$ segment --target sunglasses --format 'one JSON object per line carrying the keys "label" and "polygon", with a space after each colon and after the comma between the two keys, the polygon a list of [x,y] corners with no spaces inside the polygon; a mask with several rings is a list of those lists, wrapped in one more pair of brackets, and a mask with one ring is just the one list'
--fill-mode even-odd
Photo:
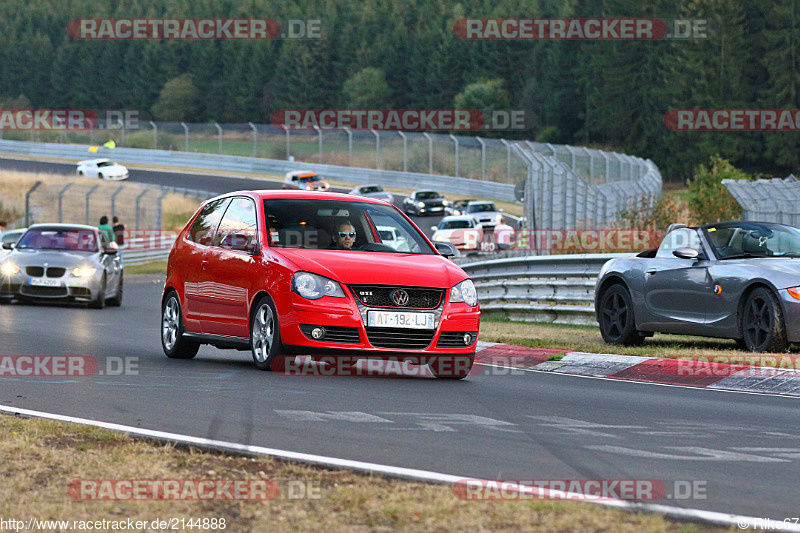
{"label": "sunglasses", "polygon": [[339,231],[338,234],[339,238],[345,238],[347,237],[354,238],[356,237],[356,233],[355,231],[351,232],[345,232]]}

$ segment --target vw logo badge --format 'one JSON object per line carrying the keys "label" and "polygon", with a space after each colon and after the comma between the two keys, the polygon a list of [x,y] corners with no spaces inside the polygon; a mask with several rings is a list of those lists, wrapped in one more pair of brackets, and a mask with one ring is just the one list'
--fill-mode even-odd
{"label": "vw logo badge", "polygon": [[398,306],[406,306],[409,301],[409,294],[405,290],[401,289],[396,289],[390,293],[390,297],[393,303]]}

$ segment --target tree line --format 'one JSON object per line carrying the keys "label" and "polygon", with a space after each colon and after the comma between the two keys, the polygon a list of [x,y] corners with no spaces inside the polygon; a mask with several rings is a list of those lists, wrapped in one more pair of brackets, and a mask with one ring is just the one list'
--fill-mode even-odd
{"label": "tree line", "polygon": [[[797,109],[800,85],[800,8],[797,1],[695,0],[680,2],[672,0],[466,0],[129,0],[120,3],[103,0],[6,0],[0,4],[0,102],[5,107],[108,109],[133,109],[160,121],[266,122],[277,109],[367,108],[450,109],[458,104],[522,109],[538,118],[532,129],[504,137],[602,147],[653,159],[667,179],[686,180],[698,165],[718,155],[749,171],[784,175],[795,170],[800,160],[800,138],[796,132],[674,132],[665,127],[664,116],[669,109]],[[465,41],[454,35],[453,24],[460,18],[553,18],[632,17],[707,21],[707,38],[648,41]],[[246,17],[321,21],[321,39],[279,39],[260,41],[87,41],[70,38],[67,23],[74,18],[199,18]]]}

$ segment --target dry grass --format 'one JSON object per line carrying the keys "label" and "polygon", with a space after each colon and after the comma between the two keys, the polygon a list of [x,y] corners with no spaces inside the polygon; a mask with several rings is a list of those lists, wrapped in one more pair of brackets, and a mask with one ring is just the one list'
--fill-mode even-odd
{"label": "dry grass", "polygon": [[[0,492],[0,516],[5,518],[59,520],[143,520],[209,517],[226,518],[226,532],[314,531],[324,527],[326,531],[513,531],[554,532],[589,531],[645,532],[678,531],[720,531],[714,528],[669,522],[658,516],[632,514],[583,503],[546,501],[475,502],[458,500],[449,486],[413,483],[276,461],[268,458],[246,458],[175,448],[132,439],[126,435],[89,427],[2,415],[0,419],[0,452],[6,459],[0,466],[0,475],[4,480]],[[252,479],[303,480],[321,487],[321,500],[277,500],[265,502],[185,501],[74,501],[67,495],[67,483],[75,479]]]}
{"label": "dry grass", "polygon": [[[755,354],[737,349],[734,340],[663,334],[657,334],[645,340],[642,346],[627,346],[609,345],[604,342],[597,326],[576,326],[540,323],[511,322],[506,320],[482,317],[479,340],[490,342],[498,342],[533,347],[559,349],[595,353],[609,353],[650,357],[658,357],[694,360],[701,358],[729,358],[741,360],[751,358],[755,364],[762,364],[766,366],[776,366],[780,361],[775,364],[769,365],[767,356],[786,356],[787,354]],[[791,357],[797,358],[797,349],[793,346]]]}

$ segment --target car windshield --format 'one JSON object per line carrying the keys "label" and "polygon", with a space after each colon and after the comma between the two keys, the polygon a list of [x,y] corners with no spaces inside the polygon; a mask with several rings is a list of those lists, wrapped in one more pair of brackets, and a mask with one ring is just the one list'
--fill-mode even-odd
{"label": "car windshield", "polygon": [[711,225],[704,228],[706,236],[720,259],[757,256],[774,257],[800,257],[800,230],[793,227],[776,224],[768,224],[748,222],[736,222]]}
{"label": "car windshield", "polygon": [[97,252],[98,248],[96,236],[94,231],[85,229],[32,229],[27,231],[17,245],[17,249],[34,249],[63,250],[87,252]]}
{"label": "car windshield", "polygon": [[110,161],[105,161],[97,163],[98,168],[99,167],[104,167],[111,166],[115,165],[115,163]]}
{"label": "car windshield", "polygon": [[8,232],[4,234],[0,238],[0,243],[15,243],[20,237],[23,233],[14,231],[16,232]]}
{"label": "car windshield", "polygon": [[361,192],[365,194],[368,193],[372,193],[383,192],[383,191],[382,187],[378,186],[370,186],[366,187],[362,187]]}
{"label": "car windshield", "polygon": [[426,192],[421,192],[417,193],[417,199],[419,200],[434,199],[440,198],[441,196],[438,192],[432,191],[424,191]]}
{"label": "car windshield", "polygon": [[[336,236],[342,226],[353,226],[355,233],[352,249],[370,252],[394,253],[398,252],[431,255],[435,253],[418,229],[406,220],[397,209],[389,205],[381,205],[364,202],[352,202],[337,200],[295,199],[266,199],[264,203],[264,210],[271,236],[271,246],[287,248],[336,249]],[[349,228],[343,231],[347,233],[353,232]]]}
{"label": "car windshield", "polygon": [[467,220],[452,220],[450,221],[441,221],[439,228],[441,230],[460,229],[471,228],[474,226]]}
{"label": "car windshield", "polygon": [[497,211],[493,203],[482,203],[480,204],[473,204],[468,206],[467,211],[471,213],[484,212],[492,212]]}
{"label": "car windshield", "polygon": [[319,179],[317,175],[314,175],[310,176],[300,176],[297,180],[301,183],[308,183],[318,181]]}

